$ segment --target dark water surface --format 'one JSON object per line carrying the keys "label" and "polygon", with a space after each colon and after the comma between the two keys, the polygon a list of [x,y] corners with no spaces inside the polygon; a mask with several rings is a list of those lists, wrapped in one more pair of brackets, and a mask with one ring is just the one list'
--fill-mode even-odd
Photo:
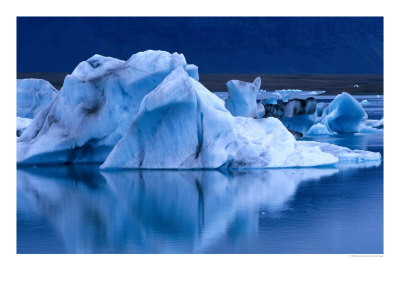
{"label": "dark water surface", "polygon": [[[97,165],[21,168],[17,169],[17,253],[364,253],[383,253],[383,162],[379,163],[346,165],[326,168],[309,168],[254,170],[222,172],[217,171],[134,171],[100,172]],[[370,135],[343,135],[321,138],[326,141],[356,149],[383,151],[383,134]]]}

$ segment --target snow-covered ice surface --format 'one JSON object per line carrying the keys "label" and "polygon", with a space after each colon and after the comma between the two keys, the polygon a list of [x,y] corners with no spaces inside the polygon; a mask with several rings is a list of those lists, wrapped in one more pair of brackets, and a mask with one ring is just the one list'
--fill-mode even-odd
{"label": "snow-covered ice surface", "polygon": [[95,55],[86,61],[80,63],[71,74],[65,78],[64,84],[57,97],[42,110],[17,141],[17,163],[22,164],[47,164],[72,163],[101,163],[127,130],[138,110],[143,97],[153,90],[168,74],[178,67],[182,67],[194,78],[198,78],[197,67],[187,64],[183,54],[149,50],[135,54],[125,62],[114,58]]}
{"label": "snow-covered ice surface", "polygon": [[257,99],[257,95],[259,91],[261,84],[261,80],[258,76],[252,83],[236,80],[231,80],[227,82],[228,94],[225,104],[225,106],[230,113],[234,116],[250,117],[255,118],[258,116]]}
{"label": "snow-covered ice surface", "polygon": [[17,116],[32,119],[36,117],[40,111],[52,101],[58,95],[59,91],[55,88],[48,82],[44,80],[40,79],[17,79]]}

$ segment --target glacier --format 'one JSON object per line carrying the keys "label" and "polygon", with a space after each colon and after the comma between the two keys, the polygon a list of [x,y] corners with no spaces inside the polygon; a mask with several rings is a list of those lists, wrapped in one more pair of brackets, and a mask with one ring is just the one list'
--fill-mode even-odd
{"label": "glacier", "polygon": [[261,84],[261,78],[257,77],[252,83],[250,83],[238,80],[231,80],[227,82],[228,94],[228,98],[226,99],[225,106],[230,113],[234,116],[251,117],[255,118],[258,116],[257,97]]}
{"label": "glacier", "polygon": [[126,61],[119,60],[114,58],[95,55],[87,60],[80,63],[71,74],[66,77],[62,88],[56,98],[43,108],[31,124],[17,140],[17,164],[97,163],[102,163],[115,145],[121,138],[128,128],[135,116],[144,97],[151,91],[171,72],[178,67],[182,67],[195,79],[199,78],[196,66],[187,64],[185,58],[182,54],[148,50],[148,51],[136,53]]}
{"label": "glacier", "polygon": [[46,80],[38,79],[17,79],[17,116],[24,118],[32,119],[36,117],[40,111],[50,103],[53,99],[57,97],[59,91],[55,88],[48,82]]}

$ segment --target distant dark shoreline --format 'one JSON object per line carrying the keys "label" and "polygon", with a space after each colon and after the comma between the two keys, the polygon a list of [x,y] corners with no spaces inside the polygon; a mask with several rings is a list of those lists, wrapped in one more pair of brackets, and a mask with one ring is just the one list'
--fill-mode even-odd
{"label": "distant dark shoreline", "polygon": [[[261,88],[266,90],[289,89],[314,90],[325,90],[327,94],[336,94],[345,91],[355,95],[370,94],[383,94],[383,74],[200,74],[200,82],[211,91],[227,91],[226,82],[232,79],[237,79],[250,82],[254,80],[257,76],[261,76],[262,84]],[[59,90],[61,88],[65,77],[68,73],[32,72],[17,73],[17,79],[32,78],[40,78],[48,81]],[[353,86],[358,83],[358,88]]]}

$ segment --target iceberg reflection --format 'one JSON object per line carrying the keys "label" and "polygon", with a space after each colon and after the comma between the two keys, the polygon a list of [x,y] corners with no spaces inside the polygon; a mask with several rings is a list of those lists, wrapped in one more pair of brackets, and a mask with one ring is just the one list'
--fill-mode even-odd
{"label": "iceberg reflection", "polygon": [[[309,181],[317,181],[340,171],[336,168],[264,169],[222,172],[214,170],[200,171],[166,171],[148,170],[105,172],[100,172],[97,165],[71,165],[67,166],[27,168],[18,169],[17,174],[18,212],[18,226],[23,227],[20,223],[20,219],[34,216],[46,220],[61,239],[66,253],[202,253],[222,239],[238,240],[242,243],[251,243],[257,235],[260,214],[270,214],[278,219],[280,211],[287,209],[300,184]],[[23,238],[25,228],[18,228],[18,234]],[[50,252],[52,246],[43,241],[43,247],[49,247]],[[25,252],[18,245],[18,253]]]}

